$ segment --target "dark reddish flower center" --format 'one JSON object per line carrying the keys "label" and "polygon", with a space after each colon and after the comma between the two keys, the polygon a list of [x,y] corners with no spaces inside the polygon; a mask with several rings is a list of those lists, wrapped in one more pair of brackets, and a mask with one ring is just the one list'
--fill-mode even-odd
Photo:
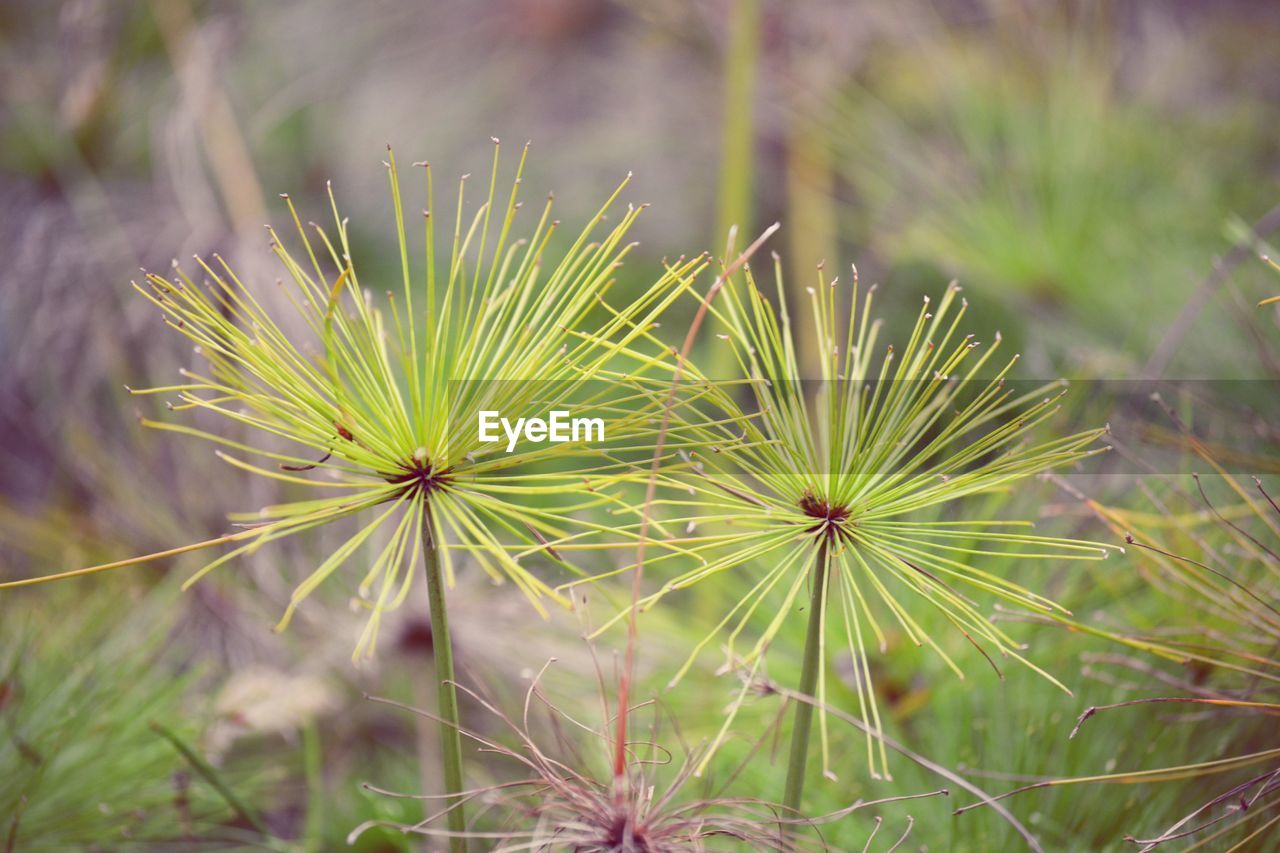
{"label": "dark reddish flower center", "polygon": [[802,512],[811,518],[817,519],[818,523],[808,528],[808,532],[823,534],[829,537],[834,537],[843,523],[850,517],[851,513],[847,506],[833,504],[826,499],[815,496],[812,492],[806,491],[798,505]]}
{"label": "dark reddish flower center", "polygon": [[399,472],[385,478],[387,482],[395,484],[404,484],[407,489],[418,489],[424,497],[444,487],[451,479],[452,469],[447,468],[437,471],[429,461],[425,460],[420,462],[415,459],[411,459],[401,464]]}

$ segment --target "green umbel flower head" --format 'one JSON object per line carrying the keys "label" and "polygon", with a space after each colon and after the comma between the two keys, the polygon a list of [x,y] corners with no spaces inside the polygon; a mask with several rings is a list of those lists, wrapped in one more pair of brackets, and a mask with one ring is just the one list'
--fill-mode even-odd
{"label": "green umbel flower head", "polygon": [[[698,653],[717,636],[726,635],[727,666],[745,677],[718,738],[725,737],[737,708],[755,687],[764,653],[789,617],[804,603],[817,615],[810,639],[816,670],[813,698],[819,708],[826,702],[827,641],[831,634],[850,651],[873,776],[888,775],[881,723],[870,678],[869,642],[886,651],[889,623],[894,623],[913,644],[931,646],[961,678],[964,671],[913,614],[913,599],[933,606],[989,660],[985,646],[1022,662],[1058,683],[1019,653],[1019,645],[983,613],[971,592],[1044,614],[1066,611],[1014,581],[981,567],[990,558],[1095,560],[1105,557],[1110,546],[1027,534],[1028,521],[958,520],[938,512],[945,506],[1080,460],[1107,448],[1096,445],[1103,428],[1033,444],[1029,434],[1057,411],[1062,382],[1018,387],[1006,380],[1018,357],[995,363],[999,342],[987,348],[959,331],[967,305],[953,284],[935,306],[927,297],[904,348],[879,344],[881,322],[870,320],[872,292],[859,299],[855,270],[851,311],[838,323],[836,281],[809,288],[812,333],[822,354],[819,376],[803,382],[779,264],[775,263],[778,312],[760,291],[750,268],[728,280],[721,302],[711,308],[751,390],[742,395],[741,384],[710,382],[689,364],[688,375],[716,405],[717,417],[683,404],[678,411],[699,451],[689,452],[686,464],[662,470],[672,496],[659,502],[667,528],[695,530],[646,566],[652,572],[694,556],[694,566],[670,569],[667,583],[639,603],[646,609],[671,594],[731,571],[751,573],[740,598],[698,646],[672,683],[687,673]],[[746,651],[735,650],[739,638],[757,616],[764,626]],[[819,716],[825,772],[830,773],[825,715]]]}
{"label": "green umbel flower head", "polygon": [[356,653],[372,653],[379,620],[405,601],[424,540],[440,548],[448,581],[454,580],[453,551],[465,552],[496,581],[512,581],[538,609],[562,596],[522,565],[521,559],[536,553],[567,568],[555,543],[572,537],[569,548],[582,548],[585,534],[606,529],[581,520],[585,509],[615,500],[602,489],[629,476],[629,470],[583,440],[523,445],[516,450],[479,440],[478,413],[583,408],[608,421],[610,442],[643,444],[651,424],[651,393],[641,387],[649,370],[670,370],[659,358],[644,357],[632,344],[651,340],[650,326],[706,264],[701,257],[672,266],[639,297],[618,308],[605,301],[617,269],[633,246],[624,238],[644,208],[630,206],[609,228],[602,228],[626,181],[564,250],[549,195],[530,236],[513,240],[524,155],[504,207],[496,196],[499,161],[496,139],[492,174],[484,203],[467,221],[464,176],[456,203],[456,220],[447,256],[437,252],[430,166],[422,163],[429,207],[423,212],[425,261],[413,269],[394,155],[386,161],[397,223],[402,283],[382,308],[357,275],[346,223],[330,195],[334,225],[305,227],[288,201],[302,251],[294,255],[272,229],[271,245],[288,275],[278,286],[288,302],[239,277],[221,258],[199,260],[196,278],[176,266],[170,278],[152,274],[135,287],[160,309],[169,325],[193,341],[204,369],[183,371],[181,384],[133,392],[177,396],[172,411],[206,410],[248,428],[254,438],[243,442],[179,422],[145,420],[146,425],[220,443],[222,459],[246,471],[309,490],[310,496],[231,517],[245,529],[215,539],[133,559],[54,575],[62,577],[112,569],[233,542],[235,546],[193,574],[188,583],[261,546],[350,517],[360,517],[358,528],[295,589],[279,627],[284,628],[298,604],[371,541],[381,544],[354,587],[371,617]]}

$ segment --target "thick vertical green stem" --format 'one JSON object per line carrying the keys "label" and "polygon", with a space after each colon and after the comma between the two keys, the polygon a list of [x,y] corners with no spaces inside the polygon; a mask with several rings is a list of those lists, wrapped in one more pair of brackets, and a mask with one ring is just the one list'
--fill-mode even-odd
{"label": "thick vertical green stem", "polygon": [[433,535],[433,521],[429,507],[425,513],[423,532],[424,563],[429,595],[433,653],[438,693],[437,714],[441,722],[441,748],[446,806],[453,806],[447,814],[447,825],[451,833],[450,848],[453,853],[466,853],[466,841],[462,834],[466,829],[465,815],[457,797],[463,790],[461,738],[452,651],[439,551]]}
{"label": "thick vertical green stem", "polygon": [[[761,0],[732,0],[729,4],[728,41],[723,64],[723,97],[716,230],[711,236],[711,248],[717,254],[726,251],[730,228],[736,226],[738,230],[737,242],[723,262],[729,264],[740,247],[751,244],[755,219],[753,209],[754,185],[755,112],[761,32]],[[711,347],[702,368],[708,377],[718,378],[736,375],[737,364],[730,347]],[[721,609],[721,604],[715,594],[706,592],[714,585],[696,585],[695,599],[707,617]],[[726,310],[732,311],[732,303]]]}
{"label": "thick vertical green stem", "polygon": [[[815,262],[832,263],[832,270],[826,277],[848,274],[849,269],[835,270],[836,224],[839,220],[830,135],[822,129],[829,116],[813,105],[813,92],[801,88],[805,97],[796,97],[792,107],[794,117],[789,122],[786,163],[788,239],[787,248],[792,267],[789,274],[797,281],[812,281],[815,277]],[[801,375],[820,375],[825,357],[818,335],[798,335],[796,342]],[[810,312],[809,302],[802,288],[792,288],[787,298],[793,318]],[[799,74],[796,79],[805,79],[800,69],[795,69]],[[824,108],[830,99],[821,99]]]}
{"label": "thick vertical green stem", "polygon": [[[812,590],[800,683],[797,691],[808,698],[814,696],[821,663],[820,648],[828,556],[828,545],[825,538],[819,548],[811,580]],[[783,805],[788,809],[787,817],[793,818],[798,816],[801,805],[814,707],[812,702],[797,702],[793,729]]]}
{"label": "thick vertical green stem", "polygon": [[729,44],[725,57],[724,74],[725,80],[717,228],[712,245],[718,249],[723,245],[730,227],[737,225],[744,233],[749,243],[752,223],[754,108],[760,35],[760,0],[735,0],[731,6]]}

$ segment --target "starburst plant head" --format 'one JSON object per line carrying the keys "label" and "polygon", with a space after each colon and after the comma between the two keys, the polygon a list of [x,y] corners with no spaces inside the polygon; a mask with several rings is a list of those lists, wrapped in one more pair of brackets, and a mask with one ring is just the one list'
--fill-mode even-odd
{"label": "starburst plant head", "polygon": [[494,139],[493,171],[483,203],[467,215],[467,176],[461,180],[448,252],[437,251],[430,165],[420,164],[428,205],[421,215],[425,260],[412,262],[397,166],[388,147],[387,167],[399,241],[400,290],[380,302],[358,277],[347,227],[329,190],[333,226],[304,225],[286,196],[300,252],[269,228],[271,246],[288,275],[276,285],[291,305],[278,312],[260,285],[244,281],[216,254],[191,276],[176,264],[170,277],[150,274],[136,288],[161,311],[167,324],[192,341],[203,369],[182,370],[180,384],[133,392],[177,397],[172,412],[207,411],[246,428],[253,438],[243,441],[178,422],[144,420],[147,426],[200,437],[223,446],[218,455],[237,468],[312,491],[308,497],[230,517],[245,529],[206,542],[52,577],[106,570],[222,544],[236,545],[193,574],[188,584],[262,545],[358,515],[359,527],[297,587],[278,627],[283,628],[300,602],[369,542],[378,545],[355,589],[371,617],[355,653],[372,653],[380,618],[405,601],[423,543],[439,548],[449,584],[454,580],[453,551],[465,553],[496,582],[512,581],[539,610],[562,596],[521,564],[534,553],[569,569],[554,544],[574,531],[579,538],[593,529],[579,511],[612,500],[600,489],[623,477],[582,440],[523,444],[517,450],[481,441],[476,425],[481,410],[515,413],[580,406],[608,420],[611,440],[625,442],[653,429],[645,403],[652,395],[634,385],[663,364],[633,347],[705,265],[705,258],[681,260],[636,298],[617,308],[604,299],[620,264],[633,246],[625,237],[644,207],[631,206],[603,228],[627,180],[571,241],[559,239],[549,194],[528,237],[514,239],[526,145],[510,193],[498,194],[499,147]]}
{"label": "starburst plant head", "polygon": [[[810,330],[822,355],[817,379],[801,382],[796,336],[776,255],[777,310],[758,286],[750,266],[727,280],[721,301],[709,309],[723,327],[722,342],[731,347],[750,390],[745,405],[736,385],[711,381],[688,364],[689,379],[704,386],[721,415],[714,419],[682,407],[678,413],[699,436],[682,466],[667,466],[662,475],[673,496],[656,502],[668,527],[684,523],[691,532],[645,566],[648,571],[669,565],[666,584],[639,602],[646,609],[673,593],[730,571],[751,573],[742,596],[695,649],[672,683],[686,675],[700,651],[717,636],[726,636],[727,667],[744,669],[743,684],[716,741],[725,737],[766,651],[808,588],[816,707],[825,706],[828,633],[848,648],[856,673],[871,673],[868,645],[886,652],[892,625],[918,646],[929,646],[963,679],[962,668],[913,614],[915,601],[933,606],[994,666],[988,647],[1058,682],[1021,654],[1019,645],[980,611],[973,592],[1042,614],[1065,613],[1056,603],[983,566],[997,556],[1018,560],[1097,560],[1114,546],[1034,535],[1028,522],[963,519],[951,506],[1100,452],[1101,428],[1035,443],[1031,433],[1055,414],[1064,386],[1059,382],[1024,387],[1007,380],[1018,358],[998,359],[1000,339],[985,347],[961,330],[967,304],[953,283],[936,303],[927,298],[903,347],[881,344],[881,321],[871,319],[872,292],[860,295],[854,270],[850,311],[839,318],[840,282],[823,280],[808,291]],[[872,776],[888,775],[874,688],[861,674],[856,685]],[[761,613],[763,628],[747,650],[735,650],[739,638]],[[819,716],[824,770],[830,776],[825,713]],[[677,566],[693,554],[695,567]]]}

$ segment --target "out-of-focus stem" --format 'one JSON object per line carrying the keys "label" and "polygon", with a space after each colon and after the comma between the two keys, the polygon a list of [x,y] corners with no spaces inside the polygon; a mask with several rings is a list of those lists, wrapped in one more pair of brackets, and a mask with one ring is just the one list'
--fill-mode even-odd
{"label": "out-of-focus stem", "polygon": [[732,7],[729,44],[725,59],[725,92],[717,228],[712,245],[721,245],[730,228],[736,225],[741,233],[750,235],[752,226],[754,114],[760,22],[760,0],[735,0]]}
{"label": "out-of-focus stem", "polygon": [[[789,273],[794,281],[807,285],[815,284],[815,263],[823,263],[828,267],[827,278],[849,275],[848,267],[840,269],[837,264],[836,223],[840,220],[832,189],[833,179],[830,143],[818,117],[812,114],[809,107],[797,97],[793,108],[796,114],[788,133],[786,166],[788,227],[787,236],[788,255],[791,263]],[[816,335],[798,335],[796,341],[802,376],[821,375],[821,361],[824,357]],[[802,288],[792,288],[790,295],[792,316],[799,316],[810,310]]]}
{"label": "out-of-focus stem", "polygon": [[304,766],[307,789],[306,809],[303,832],[303,849],[311,853],[322,849],[324,836],[324,806],[325,800],[322,745],[317,721],[311,720],[303,729],[303,746]]}
{"label": "out-of-focus stem", "polygon": [[262,835],[269,836],[270,832],[255,810],[245,803],[222,778],[216,769],[180,737],[170,729],[156,721],[150,721],[150,728],[170,743],[187,761],[198,774],[205,779],[234,811]]}

